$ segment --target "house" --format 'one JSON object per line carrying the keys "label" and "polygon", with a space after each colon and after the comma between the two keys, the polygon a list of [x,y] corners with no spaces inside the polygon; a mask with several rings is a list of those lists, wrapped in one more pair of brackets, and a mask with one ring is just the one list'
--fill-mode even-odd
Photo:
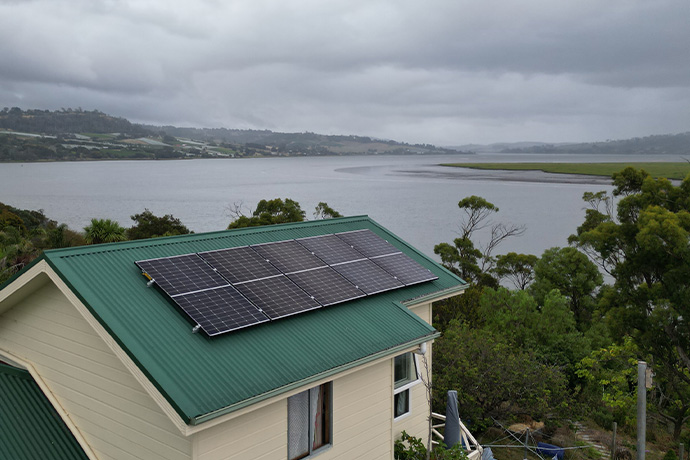
{"label": "house", "polygon": [[[282,459],[392,459],[394,441],[402,431],[427,439],[429,409],[421,376],[425,375],[424,361],[431,365],[431,344],[438,334],[430,325],[432,302],[460,294],[467,284],[366,216],[334,219],[62,249],[48,251],[0,289],[0,360],[33,379],[89,459]],[[163,272],[152,277],[151,261],[179,260],[175,256],[200,257],[229,248],[258,252],[275,247],[272,243],[308,245],[316,236],[340,239],[365,233],[390,246],[400,259],[411,260],[422,277],[386,290],[371,289],[356,296],[344,295],[332,305],[292,313],[286,295],[264,291],[282,299],[289,313],[273,316],[268,306],[248,316],[265,316],[246,327],[214,317],[214,313],[199,313],[207,305],[185,305],[187,295],[171,294]],[[232,286],[251,300],[256,280],[233,282]],[[300,283],[307,269],[286,276]],[[319,268],[319,274],[341,267],[334,264]],[[209,290],[189,288],[195,298]],[[326,296],[331,294],[330,284],[320,284]],[[372,256],[364,265],[382,261]],[[212,288],[214,296],[224,288]],[[318,294],[309,298],[319,304]]]}

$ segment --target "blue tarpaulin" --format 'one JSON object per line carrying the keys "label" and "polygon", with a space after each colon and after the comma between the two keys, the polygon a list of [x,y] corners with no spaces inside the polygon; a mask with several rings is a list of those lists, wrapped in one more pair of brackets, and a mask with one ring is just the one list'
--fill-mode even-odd
{"label": "blue tarpaulin", "polygon": [[542,442],[538,442],[537,448],[539,453],[549,457],[550,458],[556,458],[559,460],[563,460],[564,454],[564,449],[560,447]]}

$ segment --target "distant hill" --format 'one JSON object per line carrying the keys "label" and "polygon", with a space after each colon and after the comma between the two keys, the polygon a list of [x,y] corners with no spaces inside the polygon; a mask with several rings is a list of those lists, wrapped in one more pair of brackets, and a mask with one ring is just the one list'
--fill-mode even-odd
{"label": "distant hill", "polygon": [[396,155],[450,154],[458,152],[425,144],[409,144],[354,135],[323,135],[312,133],[279,133],[266,130],[246,130],[219,128],[185,128],[134,124],[124,118],[110,116],[97,110],[85,111],[81,109],[62,109],[58,111],[40,110],[25,110],[15,107],[0,110],[0,161],[71,161],[113,159],[237,158],[276,156],[375,155],[379,154]]}
{"label": "distant hill", "polygon": [[298,133],[285,133],[266,130],[247,130],[220,128],[197,128],[166,126],[141,125],[151,131],[179,138],[185,138],[220,144],[242,145],[259,150],[263,149],[294,154],[325,155],[368,154],[433,154],[458,153],[453,150],[437,147],[430,144],[409,144],[388,140],[374,139],[369,137],[350,135],[323,135],[310,132]]}
{"label": "distant hill", "polygon": [[642,154],[651,155],[660,154],[686,156],[690,154],[690,132],[678,134],[653,135],[622,140],[611,140],[603,142],[564,144],[544,144],[520,147],[514,146],[500,150],[500,153],[540,153],[605,154]]}
{"label": "distant hill", "polygon": [[40,110],[33,109],[24,111],[16,107],[10,109],[6,107],[0,111],[0,129],[4,129],[22,132],[55,135],[70,133],[120,133],[131,136],[144,136],[152,133],[139,125],[133,124],[124,118],[114,117],[98,111],[84,111],[80,109],[63,109],[58,111]]}
{"label": "distant hill", "polygon": [[[468,144],[459,146],[445,147],[447,148],[462,151],[470,151],[478,153],[496,153],[511,149],[523,149],[540,148],[546,146],[552,147],[554,145],[542,142],[532,142],[524,141],[526,142],[500,143],[495,143],[483,145],[481,144]],[[555,144],[556,145],[566,145],[564,144]]]}

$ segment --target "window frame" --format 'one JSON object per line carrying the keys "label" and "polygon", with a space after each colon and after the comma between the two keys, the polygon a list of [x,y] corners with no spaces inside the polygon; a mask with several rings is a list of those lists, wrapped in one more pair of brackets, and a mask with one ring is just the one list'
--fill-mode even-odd
{"label": "window frame", "polygon": [[[308,452],[300,457],[290,457],[290,430],[289,426],[290,422],[289,403],[287,409],[288,430],[287,431],[287,460],[299,460],[312,458],[321,453],[331,448],[333,444],[333,381],[316,386],[290,396],[288,400],[295,396],[307,394],[308,407],[307,412],[307,419],[301,422],[306,423],[308,431]],[[325,414],[324,421],[327,425],[327,441],[319,447],[315,448],[313,446],[314,428],[310,422],[311,404],[311,392],[314,390],[318,391],[323,386],[326,394],[325,400],[327,413]]]}
{"label": "window frame", "polygon": [[[419,367],[416,353],[411,351],[397,356],[393,358],[393,384],[394,388],[393,395],[393,420],[397,421],[410,416],[412,412],[411,395],[411,388],[421,383],[421,377],[419,371]],[[395,361],[397,357],[410,355],[412,359],[408,369],[413,371],[416,377],[416,378],[409,381],[397,387],[395,381]],[[407,411],[396,416],[396,406],[395,401],[397,395],[404,392],[407,392]]]}

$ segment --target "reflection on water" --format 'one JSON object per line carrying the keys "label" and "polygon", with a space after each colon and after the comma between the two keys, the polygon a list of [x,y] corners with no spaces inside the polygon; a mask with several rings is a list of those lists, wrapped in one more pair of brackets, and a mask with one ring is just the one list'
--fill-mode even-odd
{"label": "reflection on water", "polygon": [[[260,199],[289,197],[300,202],[309,219],[318,202],[324,201],[345,215],[368,215],[426,253],[431,255],[435,244],[456,238],[460,214],[456,203],[468,195],[480,195],[501,208],[495,219],[527,227],[526,234],[499,247],[499,252],[517,251],[538,254],[548,247],[566,245],[567,236],[573,233],[584,217],[582,194],[586,191],[610,190],[609,181],[601,178],[516,171],[485,171],[437,166],[449,162],[622,161],[621,157],[602,157],[563,155],[517,155],[483,154],[474,156],[462,155],[445,156],[286,158],[227,160],[156,161],[0,164],[0,201],[18,208],[43,209],[46,215],[75,229],[82,229],[93,218],[112,218],[127,226],[131,226],[130,216],[147,208],[157,215],[172,214],[196,232],[223,230],[231,220],[230,205],[242,203],[252,209]],[[649,161],[641,158],[629,158],[630,161]]]}

